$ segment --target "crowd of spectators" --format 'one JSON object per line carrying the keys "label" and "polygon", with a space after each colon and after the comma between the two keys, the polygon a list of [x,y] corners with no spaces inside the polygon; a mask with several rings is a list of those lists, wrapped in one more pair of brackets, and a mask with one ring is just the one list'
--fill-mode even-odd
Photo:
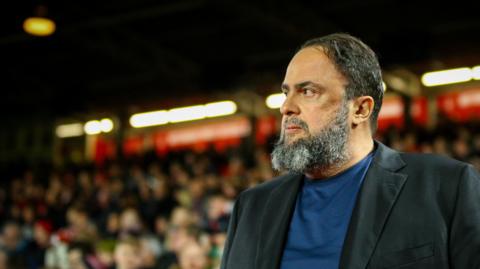
{"label": "crowd of spectators", "polygon": [[28,170],[13,178],[4,181],[0,190],[0,269],[9,268],[27,269],[54,268],[87,268],[104,269],[108,268],[131,269],[137,268],[194,269],[218,268],[226,235],[229,217],[235,199],[239,192],[262,181],[273,177],[268,152],[262,148],[247,157],[238,149],[232,149],[222,154],[211,151],[199,153],[189,151],[177,152],[161,158],[148,158],[126,161],[122,164],[116,161],[109,162],[103,167],[72,167],[61,170],[52,170],[43,177]]}
{"label": "crowd of spectators", "polygon": [[431,153],[445,156],[469,163],[473,165],[480,171],[480,122],[474,121],[468,123],[460,124],[444,120],[432,129],[421,128],[416,126],[412,126],[401,131],[394,129],[390,129],[385,132],[380,134],[377,139],[389,146],[397,150],[404,152],[410,152]]}
{"label": "crowd of spectators", "polygon": [[[212,269],[219,268],[229,218],[236,196],[243,190],[270,179],[275,175],[271,168],[268,146],[259,146],[248,155],[238,148],[222,153],[210,151],[199,153],[188,151],[172,153],[166,156],[149,158],[127,162],[112,161],[101,167],[86,166],[72,167],[60,170],[54,169],[45,174],[37,174],[27,169],[16,177],[3,180],[0,190],[0,268],[31,269],[67,269],[105,269],[110,268],[127,269],[148,268],[171,269]],[[441,125],[432,131],[411,128],[400,132],[392,129],[378,136],[377,139],[394,148],[403,151],[441,154],[472,163],[480,170],[480,127],[474,125]]]}

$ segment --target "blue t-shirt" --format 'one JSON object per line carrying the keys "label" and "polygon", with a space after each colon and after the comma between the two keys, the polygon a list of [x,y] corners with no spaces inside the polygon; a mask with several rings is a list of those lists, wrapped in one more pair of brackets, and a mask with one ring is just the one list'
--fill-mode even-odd
{"label": "blue t-shirt", "polygon": [[345,171],[328,179],[316,180],[304,178],[303,186],[298,195],[293,215],[290,223],[287,241],[284,250],[280,269],[312,269],[316,268],[327,269],[338,269],[342,248],[353,209],[355,205],[356,197],[373,157],[373,153],[369,153],[364,159]]}

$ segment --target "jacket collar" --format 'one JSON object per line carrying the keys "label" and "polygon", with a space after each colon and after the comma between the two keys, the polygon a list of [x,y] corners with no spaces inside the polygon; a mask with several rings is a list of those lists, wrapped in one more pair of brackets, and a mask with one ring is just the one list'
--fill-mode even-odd
{"label": "jacket collar", "polygon": [[285,180],[270,193],[261,219],[259,239],[255,264],[257,269],[274,269],[279,268],[284,246],[288,235],[288,230],[297,195],[301,186],[303,174],[289,174]]}
{"label": "jacket collar", "polygon": [[344,244],[339,268],[358,269],[362,269],[366,268],[375,249],[389,215],[407,179],[407,175],[398,171],[406,165],[399,153],[387,147],[379,142],[375,141],[376,150],[374,159],[367,173],[360,191],[357,197],[357,201],[351,218]]}

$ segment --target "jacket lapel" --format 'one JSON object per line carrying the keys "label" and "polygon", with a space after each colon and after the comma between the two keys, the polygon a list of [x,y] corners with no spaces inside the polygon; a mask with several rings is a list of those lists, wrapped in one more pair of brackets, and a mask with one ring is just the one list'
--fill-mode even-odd
{"label": "jacket lapel", "polygon": [[302,175],[298,174],[294,174],[287,179],[272,191],[269,196],[267,201],[261,222],[255,269],[275,269],[279,268],[283,250],[284,244],[288,234],[288,230],[296,199],[302,180]]}
{"label": "jacket lapel", "polygon": [[367,173],[357,199],[357,203],[352,214],[344,245],[339,268],[344,269],[362,269],[366,268],[376,246],[390,212],[407,178],[407,175],[395,172],[406,165],[405,164],[399,154],[380,143],[376,142],[377,150],[373,161]]}

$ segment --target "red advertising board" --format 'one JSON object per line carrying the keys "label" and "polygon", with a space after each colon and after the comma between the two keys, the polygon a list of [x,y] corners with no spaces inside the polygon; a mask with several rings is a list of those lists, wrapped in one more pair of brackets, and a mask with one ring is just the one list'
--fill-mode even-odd
{"label": "red advertising board", "polygon": [[172,149],[189,148],[199,151],[206,149],[209,143],[213,143],[216,149],[220,151],[231,145],[237,145],[241,142],[241,138],[250,135],[251,131],[251,125],[247,117],[238,117],[219,121],[197,124],[193,126],[180,127],[159,131],[153,134],[153,139],[156,151],[160,154],[164,154]]}
{"label": "red advertising board", "polygon": [[444,115],[455,121],[464,122],[472,119],[476,119],[480,118],[480,88],[472,88],[462,91],[448,92],[438,96],[437,99],[437,105],[440,112]]}
{"label": "red advertising board", "polygon": [[[404,121],[405,113],[404,102],[400,96],[390,96],[384,98],[381,110],[380,111],[378,121],[378,128],[380,131],[386,129],[391,126],[399,128],[403,128],[405,120]],[[428,108],[427,101],[426,97],[417,97],[412,100],[412,103],[410,109],[410,114],[414,123],[418,125],[426,125],[428,120]]]}

